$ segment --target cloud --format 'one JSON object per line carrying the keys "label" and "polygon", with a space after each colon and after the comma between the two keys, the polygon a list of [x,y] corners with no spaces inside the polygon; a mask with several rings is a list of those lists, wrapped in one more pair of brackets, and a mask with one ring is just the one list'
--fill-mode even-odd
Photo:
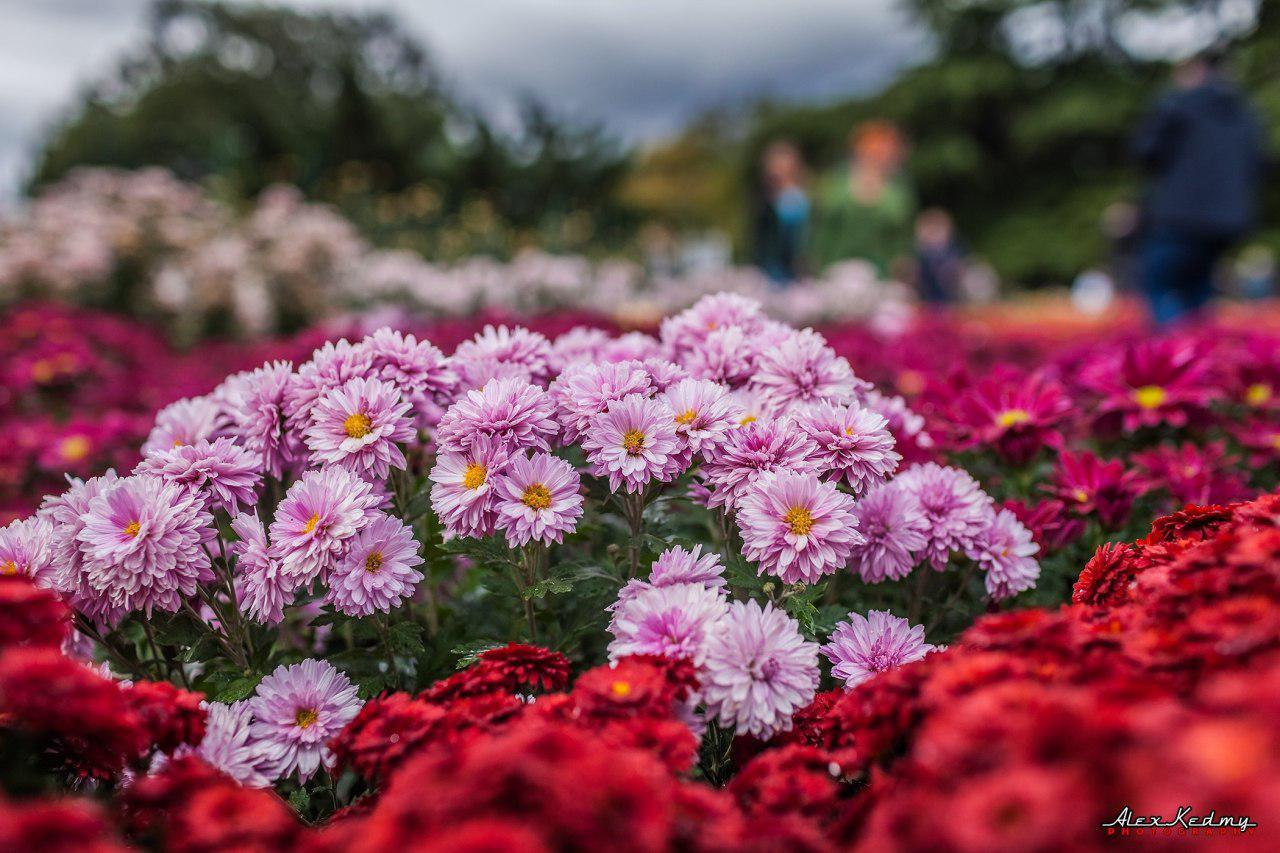
{"label": "cloud", "polygon": [[[440,70],[457,93],[500,121],[514,116],[521,97],[532,94],[563,115],[582,121],[602,122],[629,139],[644,139],[671,132],[700,110],[761,95],[789,98],[823,98],[882,85],[900,67],[924,53],[924,40],[919,30],[901,17],[893,0],[422,0],[292,0],[296,8],[392,11],[427,44]],[[78,87],[110,68],[116,56],[143,36],[149,0],[9,0],[0,34],[0,110],[6,119],[0,134],[0,197],[14,192],[46,125],[71,104]]]}

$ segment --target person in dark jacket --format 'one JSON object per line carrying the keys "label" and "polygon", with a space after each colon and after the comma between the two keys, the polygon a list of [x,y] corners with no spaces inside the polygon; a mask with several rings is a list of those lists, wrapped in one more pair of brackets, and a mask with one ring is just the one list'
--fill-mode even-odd
{"label": "person in dark jacket", "polygon": [[766,148],[761,159],[760,185],[754,213],[754,261],[776,286],[786,286],[804,274],[801,254],[810,214],[810,202],[804,187],[805,168],[801,154],[794,144],[786,141],[775,141]]}
{"label": "person in dark jacket", "polygon": [[1174,90],[1157,104],[1134,138],[1134,150],[1151,177],[1144,209],[1142,263],[1143,286],[1157,324],[1166,324],[1202,309],[1212,296],[1212,274],[1220,257],[1254,226],[1257,194],[1263,167],[1262,128],[1243,96],[1222,72],[1218,55],[1204,54],[1180,65],[1174,75]]}

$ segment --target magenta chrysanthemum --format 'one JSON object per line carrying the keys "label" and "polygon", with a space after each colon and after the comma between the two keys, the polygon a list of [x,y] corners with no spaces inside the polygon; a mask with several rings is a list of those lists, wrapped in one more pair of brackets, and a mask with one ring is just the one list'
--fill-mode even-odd
{"label": "magenta chrysanthemum", "polygon": [[480,389],[469,391],[449,408],[441,419],[436,436],[440,450],[447,452],[464,452],[479,435],[489,437],[512,453],[529,449],[549,450],[560,429],[555,419],[555,404],[547,392],[520,378],[492,379]]}
{"label": "magenta chrysanthemum", "polygon": [[752,421],[726,434],[723,441],[704,450],[705,461],[699,470],[711,491],[710,506],[736,508],[745,494],[761,475],[778,470],[816,472],[816,465],[812,460],[813,444],[788,418],[777,421]]}
{"label": "magenta chrysanthemum", "polygon": [[296,773],[300,781],[307,781],[322,765],[331,767],[333,759],[327,744],[358,712],[363,703],[357,696],[357,689],[346,676],[325,661],[310,659],[288,667],[282,665],[259,683],[254,697],[249,701],[253,717],[250,733],[269,762],[271,778],[285,778]]}
{"label": "magenta chrysanthemum", "polygon": [[241,609],[257,622],[270,625],[281,623],[283,616],[283,609],[291,600],[298,583],[283,576],[278,561],[270,557],[266,531],[257,515],[245,513],[237,516],[231,522],[232,529],[239,538],[228,545],[230,554],[237,558],[237,592]]}
{"label": "magenta chrysanthemum", "polygon": [[916,498],[925,517],[928,540],[923,553],[935,570],[943,571],[952,551],[969,552],[977,538],[990,525],[994,502],[966,471],[927,463],[906,469],[894,480]]}
{"label": "magenta chrysanthemum", "polygon": [[180,609],[182,596],[194,595],[198,582],[207,576],[211,566],[203,544],[213,539],[212,518],[203,508],[199,496],[191,489],[145,475],[126,477],[90,501],[82,530],[77,535],[84,557],[85,578],[89,587],[109,600],[112,606],[149,613],[156,608],[172,612]]}
{"label": "magenta chrysanthemum", "polygon": [[799,408],[793,416],[797,425],[809,438],[816,448],[812,457],[822,471],[835,481],[844,480],[855,494],[860,494],[873,485],[885,481],[893,472],[902,458],[894,451],[895,441],[882,415],[856,405],[846,406],[823,402]]}
{"label": "magenta chrysanthemum", "polygon": [[867,680],[876,674],[921,659],[934,650],[934,646],[924,642],[925,629],[922,625],[911,626],[907,619],[897,617],[886,611],[870,611],[865,618],[859,613],[849,613],[848,621],[837,623],[828,644],[821,647],[821,652],[832,662],[832,676],[843,680],[847,688],[851,688]]}
{"label": "magenta chrysanthemum", "polygon": [[813,473],[779,471],[762,476],[742,499],[736,520],[742,533],[744,557],[759,564],[759,572],[773,575],[788,583],[813,583],[845,566],[853,547],[863,541],[852,511],[854,500],[831,483],[824,483]]}
{"label": "magenta chrysanthemum", "polygon": [[535,453],[528,457],[521,455],[514,458],[497,479],[495,507],[498,517],[498,523],[511,547],[519,547],[531,541],[561,542],[565,533],[573,531],[583,512],[580,477],[571,464],[547,453]]}
{"label": "magenta chrysanthemum", "polygon": [[252,710],[248,701],[241,701],[229,705],[215,702],[208,703],[205,733],[196,751],[200,758],[244,786],[254,788],[267,788],[273,781],[271,763],[264,751],[251,734]]}
{"label": "magenta chrysanthemum", "polygon": [[308,473],[292,485],[279,505],[270,528],[270,556],[279,562],[282,575],[298,586],[307,584],[327,571],[341,555],[348,541],[366,525],[381,502],[369,483],[343,468],[332,466]]}
{"label": "magenta chrysanthemum", "polygon": [[848,405],[857,395],[872,386],[855,376],[847,360],[835,354],[820,334],[810,329],[805,329],[793,333],[776,346],[762,350],[756,361],[756,368],[749,385],[775,414],[781,414],[798,404],[825,402]]}
{"label": "magenta chrysanthemum", "polygon": [[21,575],[31,578],[44,587],[52,587],[55,583],[53,540],[54,533],[53,526],[48,517],[35,516],[30,518],[16,520],[0,530],[0,576]]}
{"label": "magenta chrysanthemum", "polygon": [[444,538],[467,537],[481,538],[493,534],[496,517],[494,507],[494,480],[506,467],[509,457],[508,449],[484,436],[474,439],[466,452],[446,452],[439,455],[429,477],[432,482],[431,493],[432,506],[444,527]]}
{"label": "magenta chrysanthemum", "polygon": [[167,482],[190,487],[199,493],[206,509],[222,508],[232,515],[242,506],[249,507],[257,503],[257,493],[262,481],[260,458],[228,438],[222,437],[211,442],[204,438],[195,443],[150,453],[135,469],[135,474],[152,474]]}
{"label": "magenta chrysanthemum", "polygon": [[984,582],[988,594],[995,600],[1008,598],[1035,586],[1040,573],[1040,566],[1033,556],[1040,550],[1031,533],[1010,510],[1002,509],[992,515],[986,528],[976,537],[968,554],[985,572]]}
{"label": "magenta chrysanthemum", "polygon": [[612,660],[631,655],[646,654],[688,659],[696,666],[701,665],[705,656],[707,640],[727,611],[726,599],[719,591],[696,583],[685,583],[640,590],[617,608],[610,629],[615,639],[609,644],[609,653]]}
{"label": "magenta chrysanthemum", "polygon": [[769,603],[762,609],[756,601],[730,603],[727,614],[708,639],[702,686],[702,692],[709,717],[717,718],[722,725],[734,725],[738,734],[750,734],[761,739],[771,738],[775,733],[791,729],[793,713],[813,701],[819,681],[818,644],[804,640],[797,622]]}
{"label": "magenta chrysanthemum", "polygon": [[928,543],[928,524],[915,496],[895,480],[872,488],[854,504],[853,513],[864,541],[854,546],[849,559],[849,567],[860,575],[864,582],[873,583],[906,577],[913,569],[920,553]]}
{"label": "magenta chrysanthemum", "polygon": [[594,419],[581,440],[594,476],[608,477],[611,489],[616,491],[623,485],[628,493],[638,492],[652,481],[663,483],[672,481],[689,466],[690,458],[688,448],[676,435],[674,413],[663,402],[633,394],[609,404],[605,412]]}
{"label": "magenta chrysanthemum", "polygon": [[381,514],[355,536],[343,557],[329,574],[327,601],[346,615],[360,617],[379,612],[389,612],[411,596],[424,575],[415,568],[423,563],[418,544],[411,529],[397,518]]}
{"label": "magenta chrysanthemum", "polygon": [[310,423],[311,413],[317,401],[332,389],[340,387],[352,379],[367,377],[373,373],[373,354],[368,348],[352,344],[344,338],[335,343],[331,341],[314,351],[310,360],[300,365],[288,389],[288,396],[285,402],[285,413],[294,429],[303,434]]}
{"label": "magenta chrysanthemum", "polygon": [[610,403],[633,394],[647,395],[652,389],[650,378],[640,362],[625,361],[613,363],[609,362],[599,364],[587,363],[569,367],[550,385],[549,392],[556,403],[558,419],[563,429],[563,438],[566,443],[574,443],[587,431],[593,419],[605,411]]}
{"label": "magenta chrysanthemum", "polygon": [[711,331],[704,340],[684,353],[680,363],[688,372],[690,377],[722,383],[732,388],[741,387],[749,381],[756,371],[758,343],[742,328],[732,326]]}
{"label": "magenta chrysanthemum", "polygon": [[416,435],[410,415],[411,404],[403,399],[395,386],[376,379],[355,378],[324,394],[310,412],[310,425],[304,433],[313,463],[339,465],[368,478],[385,480],[392,468],[403,469],[408,463],[398,443],[412,442]]}
{"label": "magenta chrysanthemum", "polygon": [[452,356],[452,365],[461,377],[468,372],[470,365],[490,363],[501,364],[518,371],[505,376],[519,376],[534,384],[545,384],[551,377],[555,358],[550,342],[542,335],[519,326],[509,329],[505,326],[486,325],[484,329],[473,338],[459,345]]}
{"label": "magenta chrysanthemum", "polygon": [[142,447],[143,455],[159,450],[165,450],[184,445],[193,444],[202,439],[213,439],[223,434],[227,427],[227,418],[221,402],[211,395],[180,400],[164,407],[157,414],[154,425]]}
{"label": "magenta chrysanthemum", "polygon": [[654,586],[666,586],[681,583],[696,583],[715,589],[722,589],[726,584],[719,554],[713,551],[702,555],[702,545],[694,545],[691,551],[677,546],[664,550],[652,564],[649,581]]}
{"label": "magenta chrysanthemum", "polygon": [[728,430],[736,426],[739,412],[723,386],[709,380],[685,379],[672,386],[658,397],[674,412],[677,434],[688,442],[690,449],[695,453],[718,442]]}
{"label": "magenta chrysanthemum", "polygon": [[249,451],[259,457],[266,474],[280,480],[297,466],[302,456],[301,432],[292,428],[286,417],[285,408],[292,395],[294,376],[290,362],[278,361],[265,364],[259,368],[234,376],[222,385],[221,393],[231,420],[230,434]]}

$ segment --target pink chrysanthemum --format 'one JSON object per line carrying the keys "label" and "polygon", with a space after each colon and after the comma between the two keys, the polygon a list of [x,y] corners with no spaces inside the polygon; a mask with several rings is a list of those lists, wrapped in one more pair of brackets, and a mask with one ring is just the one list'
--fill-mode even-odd
{"label": "pink chrysanthemum", "polygon": [[870,385],[855,376],[847,360],[835,354],[820,334],[809,328],[795,332],[776,346],[762,350],[757,359],[756,368],[749,385],[757,392],[764,403],[774,414],[782,414],[799,404],[823,402],[846,404],[853,402],[858,394],[870,389]]}
{"label": "pink chrysanthemum", "polygon": [[193,444],[176,447],[170,450],[152,452],[137,466],[134,473],[154,475],[167,482],[190,487],[199,493],[206,509],[221,508],[233,515],[240,506],[249,507],[257,503],[257,492],[262,482],[261,463],[259,458],[227,437],[221,437],[211,442],[205,438]]}
{"label": "pink chrysanthemum", "polygon": [[602,329],[589,327],[577,326],[557,337],[551,344],[555,363],[561,371],[577,364],[592,363],[602,360],[601,353],[610,340],[609,334]]}
{"label": "pink chrysanthemum", "polygon": [[873,485],[883,482],[893,473],[902,457],[894,451],[895,441],[883,416],[859,405],[843,406],[823,402],[799,408],[794,417],[796,424],[812,441],[816,449],[812,457],[822,471],[835,481],[844,480],[855,494],[860,494]]}
{"label": "pink chrysanthemum", "polygon": [[802,472],[816,472],[816,464],[812,460],[814,449],[812,442],[787,418],[776,421],[752,421],[726,434],[722,442],[703,449],[705,461],[699,470],[711,491],[710,506],[735,509],[759,477],[769,472],[783,470]]}
{"label": "pink chrysanthemum", "polygon": [[410,528],[397,518],[381,514],[355,536],[345,554],[330,573],[326,601],[347,615],[361,617],[377,612],[388,613],[411,596],[423,576],[416,568],[424,562]]}
{"label": "pink chrysanthemum", "polygon": [[334,342],[330,341],[314,351],[310,360],[300,365],[288,388],[288,395],[285,402],[285,413],[294,429],[302,435],[310,424],[311,414],[316,402],[332,389],[340,387],[352,379],[366,377],[373,373],[373,353],[366,347],[352,344],[345,339]]}
{"label": "pink chrysanthemum", "polygon": [[126,477],[91,500],[78,538],[84,557],[85,578],[89,586],[117,607],[149,613],[156,608],[172,612],[180,609],[182,596],[194,595],[198,582],[210,576],[210,561],[203,546],[214,537],[212,517],[203,509],[200,497],[191,489],[145,475]]}
{"label": "pink chrysanthemum", "polygon": [[762,609],[756,601],[731,603],[727,614],[708,639],[702,689],[708,715],[718,719],[721,724],[735,726],[738,734],[750,734],[765,741],[778,732],[790,730],[794,712],[808,705],[814,698],[819,681],[818,644],[804,640],[797,622],[769,603]]}
{"label": "pink chrysanthemum", "polygon": [[279,480],[298,466],[303,456],[301,433],[292,427],[286,417],[285,408],[292,395],[294,376],[291,363],[285,361],[269,362],[257,369],[236,375],[222,384],[221,393],[231,420],[230,434],[249,451],[260,457],[265,473]]}
{"label": "pink chrysanthemum", "polygon": [[309,779],[321,766],[332,767],[333,757],[327,745],[356,715],[363,704],[350,680],[326,661],[310,659],[288,667],[282,665],[260,682],[255,695],[249,702],[253,717],[249,735],[257,741],[270,766],[269,776],[276,779],[287,778],[296,772],[300,782]]}
{"label": "pink chrysanthemum", "polygon": [[691,307],[676,315],[663,320],[660,329],[660,340],[675,361],[682,363],[684,355],[691,350],[699,348],[709,335],[720,329],[728,327],[737,327],[749,334],[761,327],[765,321],[759,302],[751,298],[732,293],[725,292],[703,297]]}
{"label": "pink chrysanthemum", "polygon": [[821,652],[832,662],[832,676],[844,680],[846,688],[851,688],[869,679],[874,675],[920,659],[935,651],[935,647],[924,642],[924,626],[911,626],[906,619],[894,616],[890,612],[872,610],[865,617],[857,613],[849,613],[848,621],[837,623],[828,645],[821,646]]}
{"label": "pink chrysanthemum", "polygon": [[642,332],[633,331],[608,340],[601,349],[600,354],[601,359],[614,362],[627,361],[641,361],[660,358],[663,352],[660,342],[655,338]]}
{"label": "pink chrysanthemum", "polygon": [[121,481],[112,469],[102,476],[85,481],[71,478],[69,488],[61,495],[45,497],[39,513],[50,520],[53,526],[52,550],[54,587],[68,597],[73,607],[100,625],[115,625],[127,612],[123,607],[116,605],[88,584],[85,569],[85,557],[79,538],[87,519],[90,505],[96,497],[114,488]]}
{"label": "pink chrysanthemum", "polygon": [[292,485],[279,505],[270,528],[270,556],[279,563],[281,574],[297,586],[305,585],[326,572],[341,555],[349,540],[366,525],[381,502],[369,483],[343,468],[332,466],[309,472]]}
{"label": "pink chrysanthemum", "polygon": [[723,386],[708,380],[686,379],[674,384],[658,397],[674,412],[677,434],[688,442],[690,449],[695,453],[718,442],[726,432],[737,425],[739,412]]}
{"label": "pink chrysanthemum", "polygon": [[546,543],[561,542],[565,533],[574,531],[583,512],[580,477],[571,464],[547,453],[535,453],[528,457],[521,455],[514,457],[495,483],[495,509],[498,515],[498,525],[502,528],[511,547],[519,547],[532,540]]}
{"label": "pink chrysanthemum", "polygon": [[707,640],[727,611],[726,599],[719,591],[696,583],[686,583],[640,590],[617,608],[610,629],[615,638],[608,647],[611,660],[631,655],[645,654],[688,659],[696,666],[701,665],[705,657]]}
{"label": "pink chrysanthemum", "polygon": [[605,411],[610,403],[633,394],[648,395],[652,389],[650,377],[639,362],[625,361],[614,363],[587,363],[568,367],[552,384],[548,391],[557,404],[557,416],[562,427],[565,444],[575,443],[588,429],[593,419]]}
{"label": "pink chrysanthemum", "polygon": [[164,407],[157,414],[155,423],[141,449],[144,455],[157,450],[167,450],[179,446],[193,444],[202,439],[213,439],[223,434],[227,428],[227,418],[221,403],[213,395],[179,400]]}
{"label": "pink chrysanthemum", "polygon": [[395,386],[377,379],[355,378],[321,396],[310,414],[310,425],[304,433],[313,463],[339,465],[368,478],[385,481],[391,468],[403,469],[408,464],[399,443],[411,442],[416,436],[410,414],[411,404],[403,399]]}
{"label": "pink chrysanthemum", "polygon": [[594,419],[581,441],[594,476],[608,477],[611,489],[617,491],[622,485],[629,494],[639,492],[652,481],[663,483],[672,481],[689,466],[690,458],[689,450],[676,434],[675,414],[662,402],[634,394],[610,403],[605,412]]}
{"label": "pink chrysanthemum", "polygon": [[555,358],[550,342],[542,335],[519,326],[509,329],[505,326],[487,326],[472,339],[461,344],[455,350],[451,363],[460,376],[465,374],[470,364],[502,364],[519,371],[505,376],[521,376],[531,383],[545,385],[552,375]]}
{"label": "pink chrysanthemum", "polygon": [[230,554],[236,557],[238,602],[243,612],[259,623],[271,625],[278,624],[283,620],[283,608],[290,602],[297,587],[297,582],[282,575],[278,561],[270,557],[266,532],[259,518],[255,514],[243,513],[232,519],[231,527],[239,538],[229,544]]}
{"label": "pink chrysanthemum", "polygon": [[420,415],[425,403],[440,405],[450,402],[455,392],[458,380],[443,353],[427,340],[418,341],[413,335],[406,335],[383,326],[366,337],[359,345],[369,353],[373,372],[369,375],[396,386],[405,400],[413,404]]}
{"label": "pink chrysanthemum", "polygon": [[749,332],[739,327],[732,326],[711,331],[704,340],[684,353],[679,363],[694,378],[722,383],[731,388],[743,387],[755,373],[758,351],[758,342],[752,339]]}
{"label": "pink chrysanthemum", "polygon": [[432,506],[444,527],[444,538],[467,537],[483,538],[493,533],[496,519],[494,507],[494,481],[507,465],[509,454],[505,447],[492,441],[488,437],[480,436],[473,441],[467,451],[461,453],[451,452],[439,454],[429,477],[432,482],[431,495]]}
{"label": "pink chrysanthemum", "polygon": [[252,710],[248,701],[241,701],[229,705],[216,702],[208,703],[205,733],[196,751],[200,758],[244,786],[254,788],[267,788],[272,782],[271,762],[251,734]]}
{"label": "pink chrysanthemum", "polygon": [[922,510],[915,496],[895,480],[872,488],[856,502],[853,508],[858,530],[864,541],[854,546],[849,559],[849,567],[858,573],[864,582],[873,583],[906,577],[913,569],[920,553],[928,543],[928,526]]}
{"label": "pink chrysanthemum", "polygon": [[547,392],[520,378],[492,379],[480,389],[469,391],[446,411],[439,424],[436,439],[441,450],[447,452],[464,452],[479,435],[489,437],[512,453],[528,449],[549,450],[559,430],[555,417],[555,403]]}
{"label": "pink chrysanthemum", "polygon": [[968,554],[985,572],[984,582],[988,593],[995,601],[1008,598],[1035,586],[1041,568],[1033,556],[1040,550],[1030,532],[1010,510],[1002,509],[993,514],[987,527],[975,540]]}
{"label": "pink chrysanthemum", "polygon": [[1134,342],[1118,352],[1102,355],[1080,369],[1080,382],[1100,397],[1096,410],[1100,421],[1107,425],[1117,424],[1126,432],[1165,424],[1177,428],[1201,422],[1207,417],[1210,405],[1224,396],[1222,385],[1214,381],[1211,371],[1213,363],[1204,345],[1189,338],[1171,337]]}
{"label": "pink chrysanthemum", "polygon": [[886,417],[888,429],[895,439],[895,449],[907,464],[931,461],[935,446],[934,438],[925,430],[925,419],[908,407],[902,396],[886,396],[873,389],[860,396],[863,407]]}
{"label": "pink chrysanthemum", "polygon": [[723,575],[724,568],[721,562],[719,554],[713,551],[702,555],[702,545],[694,545],[691,551],[678,546],[674,546],[663,551],[652,564],[649,581],[655,587],[666,586],[682,583],[698,583],[713,589],[723,589],[727,583]]}
{"label": "pink chrysanthemum", "polygon": [[824,483],[813,473],[779,471],[762,476],[742,500],[736,520],[742,533],[744,557],[759,564],[759,573],[775,575],[787,583],[813,583],[845,566],[853,547],[863,541],[852,512],[854,500],[831,483]]}
{"label": "pink chrysanthemum", "polygon": [[645,359],[641,362],[651,381],[654,391],[660,393],[667,391],[671,386],[683,380],[691,378],[689,372],[681,366],[662,357],[651,357]]}
{"label": "pink chrysanthemum", "polygon": [[54,587],[55,581],[53,540],[54,536],[53,524],[46,515],[15,520],[0,530],[0,576],[21,575],[31,578],[40,586],[47,588]]}
{"label": "pink chrysanthemum", "polygon": [[954,468],[928,463],[907,468],[893,481],[916,498],[925,517],[928,541],[922,553],[936,571],[944,571],[952,551],[969,552],[975,541],[989,526],[993,509],[993,501],[967,472]]}

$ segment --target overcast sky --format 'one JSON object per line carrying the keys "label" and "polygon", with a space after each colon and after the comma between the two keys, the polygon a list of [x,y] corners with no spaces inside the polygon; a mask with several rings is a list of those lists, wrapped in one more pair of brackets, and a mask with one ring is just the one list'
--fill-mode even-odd
{"label": "overcast sky", "polygon": [[[576,119],[601,121],[629,139],[653,138],[669,132],[703,108],[761,94],[814,99],[880,86],[897,70],[923,54],[924,36],[897,12],[894,0],[381,0],[287,0],[294,7],[390,10],[428,46],[437,64],[457,92],[499,120],[509,117],[520,94],[533,93]],[[79,86],[112,66],[116,57],[142,37],[148,0],[5,0],[0,37],[0,199],[13,194],[46,127],[70,105]]]}

